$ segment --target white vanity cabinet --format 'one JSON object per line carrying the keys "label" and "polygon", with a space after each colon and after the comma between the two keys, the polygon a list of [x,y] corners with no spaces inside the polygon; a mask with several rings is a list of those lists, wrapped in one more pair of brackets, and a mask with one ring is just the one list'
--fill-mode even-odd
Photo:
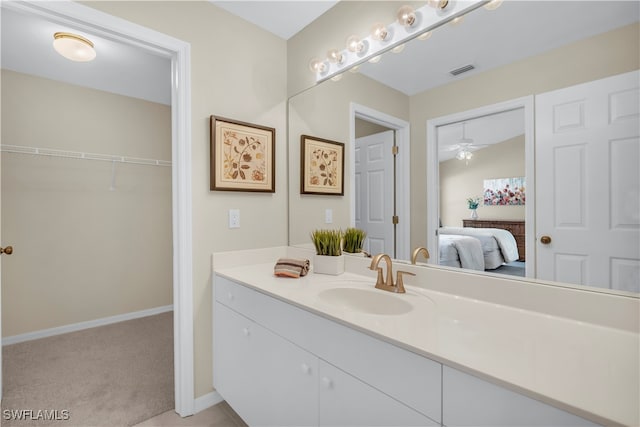
{"label": "white vanity cabinet", "polygon": [[447,427],[469,426],[488,427],[500,426],[525,427],[554,427],[558,426],[567,427],[579,426],[590,427],[599,425],[551,406],[470,375],[448,367],[443,366],[443,425]]}
{"label": "white vanity cabinet", "polygon": [[303,350],[252,321],[221,304],[216,304],[214,368],[216,389],[249,425],[269,425],[273,426],[300,425],[310,426],[317,424],[318,378],[318,358]]}
{"label": "white vanity cabinet", "polygon": [[218,276],[214,292],[214,386],[220,394],[249,425],[308,426],[366,425],[371,426],[439,426],[441,413],[441,365],[407,351]]}
{"label": "white vanity cabinet", "polygon": [[401,403],[328,363],[320,359],[319,366],[320,387],[319,394],[319,426],[440,426],[440,424],[422,415]]}

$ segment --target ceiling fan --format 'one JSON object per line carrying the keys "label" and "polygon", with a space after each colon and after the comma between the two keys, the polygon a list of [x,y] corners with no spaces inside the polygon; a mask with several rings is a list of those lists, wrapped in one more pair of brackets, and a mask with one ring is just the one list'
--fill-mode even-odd
{"label": "ceiling fan", "polygon": [[466,122],[462,122],[462,137],[459,139],[457,144],[453,144],[442,148],[442,152],[443,151],[451,152],[456,151],[455,158],[459,160],[465,160],[468,164],[468,162],[473,156],[472,150],[475,151],[476,149],[483,148],[489,145],[486,144],[480,145],[473,143],[473,139],[466,137],[466,130],[465,128]]}

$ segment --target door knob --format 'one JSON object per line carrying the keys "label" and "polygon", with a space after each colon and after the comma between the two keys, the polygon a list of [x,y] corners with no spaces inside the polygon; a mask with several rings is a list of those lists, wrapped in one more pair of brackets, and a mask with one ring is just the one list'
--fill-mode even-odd
{"label": "door knob", "polygon": [[551,243],[551,239],[552,240],[550,236],[545,236],[547,235],[540,237],[540,242],[543,244],[547,245]]}
{"label": "door knob", "polygon": [[12,246],[8,246],[4,248],[1,248],[0,246],[0,254],[3,254],[10,255],[13,253],[13,249]]}

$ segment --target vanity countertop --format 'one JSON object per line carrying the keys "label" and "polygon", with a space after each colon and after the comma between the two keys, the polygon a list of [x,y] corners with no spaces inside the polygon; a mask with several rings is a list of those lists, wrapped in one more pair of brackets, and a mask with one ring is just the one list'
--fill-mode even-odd
{"label": "vanity countertop", "polygon": [[[407,285],[407,293],[400,295],[374,289],[375,279],[368,276],[350,273],[334,276],[310,273],[299,279],[281,278],[273,275],[273,262],[239,267],[214,269],[217,274],[244,284],[261,292],[322,316],[339,322],[444,364],[467,372],[602,424],[640,425],[638,404],[640,400],[639,367],[640,338],[637,333],[593,324]],[[414,309],[405,314],[383,315],[366,314],[327,303],[318,296],[322,291],[337,287],[364,288],[383,293],[389,297],[409,301]]]}

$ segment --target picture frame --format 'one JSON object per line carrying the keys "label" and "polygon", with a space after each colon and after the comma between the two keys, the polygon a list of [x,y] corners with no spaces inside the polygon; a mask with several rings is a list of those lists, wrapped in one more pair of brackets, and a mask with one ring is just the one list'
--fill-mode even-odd
{"label": "picture frame", "polygon": [[275,128],[268,127],[212,115],[210,119],[210,191],[229,191],[262,192],[275,193]]}
{"label": "picture frame", "polygon": [[329,140],[308,135],[301,135],[301,194],[331,195],[340,196],[344,196],[344,144],[339,142]]}
{"label": "picture frame", "polygon": [[485,179],[483,183],[484,191],[483,197],[485,206],[505,206],[509,205],[516,206],[524,206],[526,203],[526,192],[525,177],[514,177],[511,178]]}

